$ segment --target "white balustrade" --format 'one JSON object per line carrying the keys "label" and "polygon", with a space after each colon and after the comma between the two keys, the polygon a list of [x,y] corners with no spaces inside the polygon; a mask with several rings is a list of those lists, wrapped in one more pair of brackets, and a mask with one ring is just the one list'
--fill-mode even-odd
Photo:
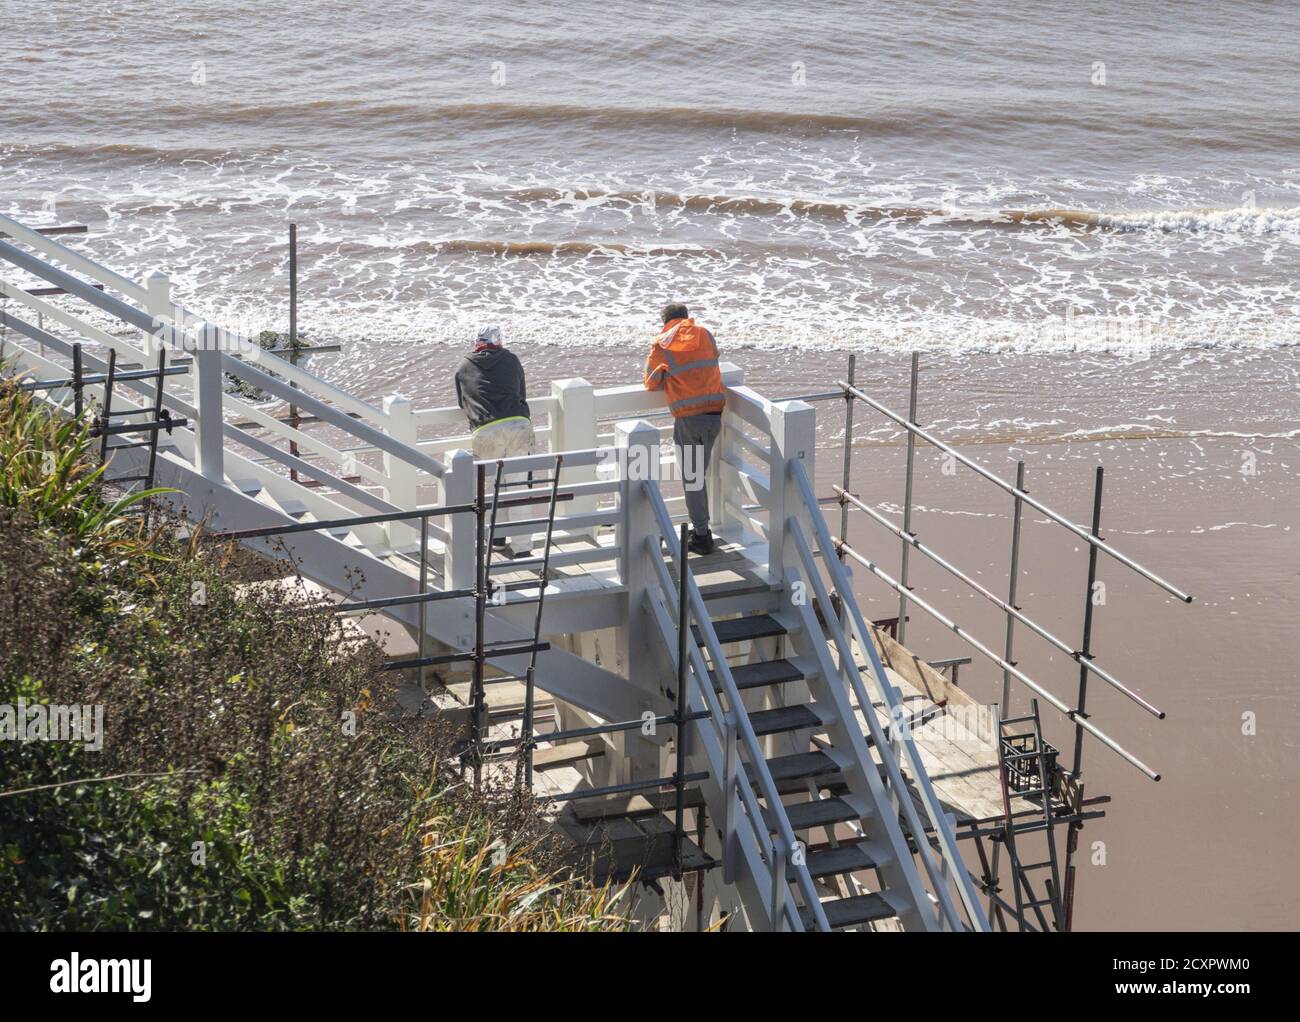
{"label": "white balustrade", "polygon": [[[0,292],[83,342],[117,351],[119,362],[152,363],[158,343],[170,348],[172,364],[188,364],[189,374],[170,378],[166,403],[192,420],[184,439],[173,444],[176,457],[184,453],[207,480],[221,484],[229,471],[266,480],[276,473],[285,480],[275,486],[279,499],[297,492],[311,506],[330,495],[373,508],[389,506],[407,510],[420,506],[420,487],[440,478],[441,486],[424,500],[465,505],[475,498],[475,473],[468,434],[420,440],[423,428],[464,427],[464,414],[456,406],[416,409],[409,397],[389,395],[379,408],[338,388],[241,337],[207,323],[175,301],[171,279],[155,272],[140,285],[7,218],[0,217],[0,234],[103,285],[112,293],[103,300],[76,281],[83,298],[145,335],[145,345],[91,324],[65,303],[51,304],[2,279]],[[661,443],[672,431],[663,391],[646,391],[639,382],[603,389],[577,377],[551,382],[548,393],[529,398],[539,453],[528,459],[510,459],[511,471],[548,472],[555,452],[565,454],[560,490],[574,498],[557,508],[557,534],[597,539],[605,528],[624,529],[625,478],[609,478],[598,466],[613,462],[608,442],[627,443],[614,421],[649,416],[657,421],[637,423],[636,440],[659,471]],[[725,362],[720,368],[730,396],[708,480],[711,509],[717,531],[751,538],[764,527],[749,511],[779,523],[773,543],[780,543],[779,515],[772,516],[771,463],[781,453],[771,441],[772,406],[744,385],[740,368]],[[463,514],[433,526],[430,534],[446,538],[445,585],[473,586],[475,539],[471,516]],[[349,442],[327,441],[305,425],[296,428],[238,395],[225,392],[229,373],[298,408],[304,418],[341,430]],[[409,548],[414,531],[408,523],[394,523],[366,535],[383,535],[392,547]],[[287,478],[292,468],[315,484],[309,487]],[[47,263],[34,267],[41,275],[65,273]],[[252,460],[238,453],[235,444],[250,449]],[[681,496],[666,501],[680,512]],[[620,560],[620,578],[630,568]]]}

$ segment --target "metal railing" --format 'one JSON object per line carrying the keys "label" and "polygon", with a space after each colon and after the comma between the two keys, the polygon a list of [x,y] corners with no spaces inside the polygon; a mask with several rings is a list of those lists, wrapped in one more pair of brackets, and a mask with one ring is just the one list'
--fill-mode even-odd
{"label": "metal railing", "polygon": [[[667,724],[675,729],[675,760],[673,773],[669,776],[630,781],[596,788],[582,788],[566,793],[544,796],[547,801],[564,802],[601,796],[671,788],[673,793],[673,879],[680,880],[686,871],[684,858],[686,790],[688,784],[707,780],[711,774],[706,771],[688,772],[687,767],[687,724],[712,717],[711,710],[691,711],[688,705],[687,674],[687,658],[683,655],[687,631],[685,594],[690,580],[689,571],[682,574],[679,594],[680,618],[674,712],[649,718],[654,725]],[[644,729],[648,719],[640,718],[634,721],[617,722],[548,733],[544,738],[552,743],[573,738],[601,736]],[[681,563],[685,563],[687,551],[687,527],[682,525],[678,541]],[[706,862],[699,869],[709,868]]]}
{"label": "metal railing", "polygon": [[[476,464],[476,495],[472,503],[429,507],[412,510],[212,533],[212,538],[239,541],[286,536],[294,533],[345,530],[350,532],[360,526],[418,519],[421,528],[417,593],[342,602],[332,608],[338,614],[351,614],[418,605],[418,648],[416,657],[385,662],[383,670],[415,670],[418,686],[424,691],[427,667],[468,662],[473,665],[467,750],[476,788],[480,784],[488,717],[484,672],[488,659],[529,655],[525,677],[526,693],[522,729],[518,744],[521,763],[515,780],[532,788],[533,712],[537,654],[551,648],[540,637],[547,585],[547,569],[557,503],[574,499],[571,494],[558,493],[561,456],[557,456],[549,490],[545,495],[529,491],[520,496],[501,497],[504,461],[497,461],[495,483],[490,501],[485,490],[486,463]],[[546,526],[546,545],[539,579],[533,632],[531,642],[508,641],[490,646],[485,641],[486,609],[493,590],[489,565],[498,510],[547,504],[547,517],[537,522]],[[428,590],[428,560],[429,518],[473,514],[478,545],[474,587]],[[473,599],[475,627],[472,650],[426,656],[427,636],[426,606],[431,602],[454,599]]]}
{"label": "metal railing", "polygon": [[[416,593],[340,602],[329,608],[340,615],[389,610],[412,605],[419,606],[417,656],[385,662],[382,670],[415,670],[419,686],[424,689],[426,668],[469,662],[473,668],[467,753],[461,760],[469,762],[478,785],[486,753],[508,752],[520,759],[515,782],[525,790],[532,791],[532,755],[539,738],[552,744],[643,729],[648,720],[617,721],[533,735],[537,654],[551,649],[551,643],[541,640],[555,504],[575,499],[573,493],[560,492],[559,470],[565,456],[550,458],[552,469],[545,494],[532,490],[533,480],[520,484],[529,487],[525,496],[501,497],[500,492],[513,484],[501,482],[507,466],[529,465],[529,458],[503,459],[496,461],[496,479],[490,499],[486,491],[486,462],[476,463],[476,499],[468,504],[432,506],[420,509],[209,533],[211,539],[239,541],[273,538],[305,532],[324,532],[419,519],[422,538],[419,562],[419,587]],[[485,642],[486,610],[497,589],[491,578],[490,557],[498,510],[546,503],[551,510],[546,517],[513,522],[519,529],[545,526],[546,536],[538,582],[532,641],[490,645]],[[540,796],[543,801],[558,803],[671,788],[674,802],[673,877],[679,880],[687,870],[684,856],[686,787],[709,778],[709,773],[686,770],[686,725],[710,717],[710,711],[689,711],[685,699],[686,689],[679,671],[676,712],[652,717],[654,725],[672,725],[678,732],[676,768],[671,775]],[[429,590],[427,553],[429,518],[473,514],[478,556],[474,587]],[[484,669],[489,660],[526,655],[530,657],[524,674],[525,700],[519,735],[488,738]],[[459,599],[474,600],[473,649],[426,656],[427,631],[424,611],[430,602]],[[680,539],[683,562],[685,555],[685,527]],[[693,870],[710,868],[705,861]],[[504,564],[518,567],[519,559]]]}
{"label": "metal railing", "polygon": [[[915,534],[895,525],[869,505],[837,485],[833,489],[846,508],[852,507],[861,511],[900,538],[908,548],[918,551],[1011,617],[1025,625],[1060,651],[1077,660],[1082,667],[1100,678],[1158,719],[1164,719],[1166,714],[1091,660],[1057,637],[1013,605],[1003,600],[919,540]],[[848,546],[841,543],[838,548],[843,552]],[[901,599],[906,604],[908,598],[904,595]]]}
{"label": "metal railing", "polygon": [[[1192,603],[1193,597],[1126,555],[1099,537],[1072,522],[1066,517],[1030,495],[1027,491],[1007,482],[988,469],[957,451],[950,445],[938,439],[909,419],[896,413],[846,381],[838,381],[845,393],[866,404],[905,429],[909,437],[923,440],[1023,503],[1029,505],[1097,550],[1106,554],[1185,603]],[[914,356],[913,375],[918,371]]]}
{"label": "metal railing", "polygon": [[[908,605],[918,607],[1003,670],[1002,712],[1009,712],[1011,678],[1015,678],[1071,720],[1075,727],[1074,774],[1080,774],[1082,735],[1089,733],[1155,782],[1161,775],[1090,722],[1086,710],[1087,678],[1096,677],[1159,720],[1166,713],[1096,662],[1091,643],[1098,555],[1104,553],[1185,603],[1193,597],[1100,538],[1102,469],[1098,469],[1094,489],[1092,528],[1086,530],[1028,493],[1024,486],[1024,462],[1019,462],[1014,485],[927,432],[915,422],[919,357],[912,358],[908,417],[900,415],[861,391],[853,382],[854,358],[850,355],[848,380],[838,383],[847,408],[843,484],[831,487],[840,506],[840,536],[833,544],[838,560],[853,559],[897,593],[900,607],[897,639],[902,643]],[[924,441],[1009,494],[1013,502],[1013,534],[1007,599],[1001,598],[922,541],[910,526],[911,484],[917,439]],[[1082,643],[1077,649],[1029,616],[1015,603],[1020,566],[1021,512],[1028,505],[1088,544],[1089,562]],[[853,406],[859,400],[903,428],[908,438],[904,521],[901,527],[849,491],[851,466]],[[917,551],[992,604],[1005,616],[1006,626],[1002,654],[996,652],[916,593],[908,580],[908,554]],[[1024,625],[1054,648],[1070,657],[1079,667],[1078,693],[1073,708],[1021,670],[1012,658],[1014,624]],[[846,542],[849,510],[858,510],[899,539],[903,555],[897,580]]]}

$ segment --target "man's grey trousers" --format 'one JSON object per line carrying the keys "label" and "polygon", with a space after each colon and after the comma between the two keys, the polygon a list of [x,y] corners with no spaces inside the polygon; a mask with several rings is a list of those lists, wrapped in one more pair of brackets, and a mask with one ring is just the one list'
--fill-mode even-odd
{"label": "man's grey trousers", "polygon": [[686,506],[692,526],[697,533],[709,531],[709,513],[707,491],[707,473],[714,444],[720,434],[722,414],[715,413],[679,417],[674,420],[673,440],[684,489]]}

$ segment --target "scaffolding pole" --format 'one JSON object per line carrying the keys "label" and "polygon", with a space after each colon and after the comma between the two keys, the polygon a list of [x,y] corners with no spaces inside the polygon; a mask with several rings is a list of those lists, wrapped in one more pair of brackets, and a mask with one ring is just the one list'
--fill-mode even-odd
{"label": "scaffolding pole", "polygon": [[[911,591],[909,583],[909,558],[911,547],[907,537],[916,538],[912,526],[913,492],[916,432],[909,428],[907,434],[903,527],[904,536],[901,550],[900,583],[904,590]],[[919,353],[913,352],[911,356],[908,419],[909,424],[916,426],[919,374]],[[907,597],[900,592],[898,619],[896,634],[899,643],[905,645],[905,637],[907,617]]]}
{"label": "scaffolding pole", "polygon": [[[1017,594],[1023,501],[1020,495],[1024,491],[1025,471],[1024,461],[1017,461],[1016,494],[1013,498],[1013,517],[1008,589],[1004,654],[1003,660],[1011,664],[1015,664],[1013,657],[1013,643],[1015,616],[1010,609],[1020,610],[1017,601]],[[1010,672],[1004,669],[1000,708],[1003,715],[1010,715]]]}
{"label": "scaffolding pole", "polygon": [[[851,487],[852,436],[854,420],[854,399],[850,391],[846,390],[844,394],[845,408],[845,420],[842,467],[842,486],[847,492]],[[848,537],[848,506],[842,503],[840,517],[839,540],[846,544]],[[856,354],[851,353],[848,361],[847,376],[850,386],[855,383]],[[839,559],[844,560],[841,553]]]}

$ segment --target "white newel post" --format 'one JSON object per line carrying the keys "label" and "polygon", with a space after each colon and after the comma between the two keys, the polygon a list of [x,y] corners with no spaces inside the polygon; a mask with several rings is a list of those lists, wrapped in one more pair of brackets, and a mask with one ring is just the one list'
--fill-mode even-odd
{"label": "white newel post", "polygon": [[[167,324],[182,326],[173,322],[174,318],[171,297],[171,284],[168,276],[156,271],[145,280],[146,298],[146,310],[154,320],[157,327]],[[156,359],[157,352],[153,345],[165,347],[165,342],[158,336],[145,338],[144,346],[147,356],[145,364],[150,366]]]}
{"label": "white newel post", "polygon": [[224,445],[223,422],[224,378],[222,362],[223,353],[220,348],[216,329],[203,322],[196,327],[197,345],[193,351],[193,396],[198,416],[195,447],[196,468],[204,478],[220,484],[224,481]]}
{"label": "white newel post", "polygon": [[[555,402],[550,421],[550,449],[553,454],[568,451],[588,450],[596,447],[596,428],[594,386],[585,379],[575,378],[553,381],[550,389]],[[596,465],[564,468],[561,473],[561,483],[566,484],[594,481],[596,477]],[[576,497],[563,513],[568,516],[597,510],[598,499],[595,495]],[[583,531],[595,538],[597,531],[593,528]]]}
{"label": "white newel post", "polygon": [[[620,644],[619,657],[630,683],[645,693],[660,693],[661,675],[652,629],[645,626],[642,609],[650,587],[658,584],[646,550],[646,539],[660,535],[653,510],[641,486],[644,479],[657,477],[660,466],[659,431],[644,420],[627,420],[615,424],[615,446],[618,450],[620,471],[620,514],[617,530],[620,580],[626,588],[629,609],[627,623],[619,630]],[[659,767],[659,746],[646,740],[637,732],[625,732],[613,739],[623,754],[616,783],[654,776]],[[651,709],[648,700],[642,709]]]}
{"label": "white newel post", "polygon": [[[724,410],[720,432],[712,455],[708,477],[708,498],[712,532],[722,537],[726,536],[729,516],[725,500],[726,488],[726,477],[723,467],[723,457],[733,442],[730,435],[733,428],[728,422],[729,416]],[[721,362],[719,368],[724,388],[742,386],[744,378],[743,370],[733,363]]]}
{"label": "white newel post", "polygon": [[[786,517],[797,513],[803,502],[799,489],[787,470],[787,463],[793,459],[801,460],[810,480],[815,485],[815,468],[814,464],[816,433],[815,409],[804,401],[787,401],[773,405],[771,415],[772,434],[771,497],[769,529],[769,570],[774,581],[784,581],[784,546]],[[811,513],[821,513],[815,507]]]}
{"label": "white newel post", "polygon": [[[219,483],[224,482],[224,441],[223,418],[224,380],[219,330],[205,323],[198,323],[184,335],[192,339],[189,353],[192,357],[191,380],[193,402],[196,408],[198,421],[194,423],[195,441],[195,467],[204,478]],[[186,324],[178,323],[171,297],[170,279],[162,272],[155,272],[145,280],[146,310],[154,320],[156,330],[169,325],[182,330]],[[153,345],[166,345],[160,333],[144,342],[145,364],[153,364],[157,353]]]}
{"label": "white newel post", "polygon": [[[445,575],[447,588],[466,589],[476,587],[476,549],[477,541],[475,516],[469,512],[444,517],[445,527],[449,535],[446,546],[445,563]],[[454,450],[448,454],[446,471],[442,480],[442,502],[446,505],[472,504],[476,496],[475,467],[473,454],[464,450]]]}
{"label": "white newel post", "polygon": [[[419,471],[407,461],[385,452],[382,457],[386,479],[385,500],[402,510],[413,510],[417,505]],[[411,447],[416,447],[418,432],[412,399],[401,395],[392,395],[383,398],[383,410],[388,420],[387,430],[392,437]],[[389,544],[401,550],[411,544],[413,522],[391,522],[386,525]]]}
{"label": "white newel post", "polygon": [[644,420],[626,420],[615,423],[615,442],[619,463],[620,493],[620,514],[617,530],[617,545],[619,552],[619,580],[627,588],[630,608],[639,607],[642,595],[653,582],[653,568],[646,560],[644,539],[659,534],[653,511],[640,486],[640,482],[658,472],[660,455],[658,430]]}

